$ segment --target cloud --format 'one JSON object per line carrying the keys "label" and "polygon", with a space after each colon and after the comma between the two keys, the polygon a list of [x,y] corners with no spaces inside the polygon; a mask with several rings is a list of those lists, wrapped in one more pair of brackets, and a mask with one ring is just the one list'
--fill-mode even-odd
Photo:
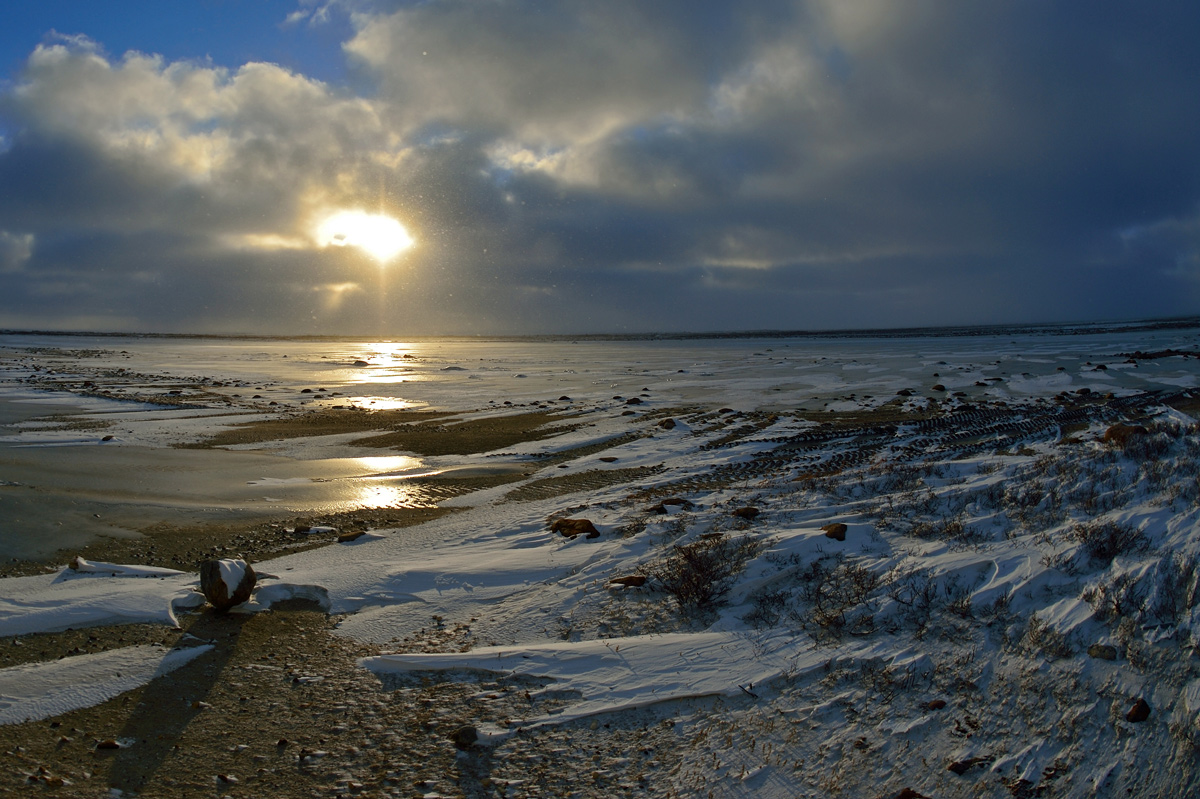
{"label": "cloud", "polygon": [[18,272],[32,256],[34,244],[34,235],[29,233],[15,234],[5,230],[0,230],[0,272]]}
{"label": "cloud", "polygon": [[[61,38],[33,49],[21,74],[0,93],[0,279],[0,325],[35,307],[47,315],[171,329],[457,332],[852,327],[1194,313],[1199,295],[1199,106],[1193,97],[1200,56],[1189,40],[1200,10],[1097,7],[1079,15],[1060,4],[955,4],[877,0],[610,2],[305,0],[290,23],[319,24],[347,14],[355,32],[343,45],[360,87],[333,86],[266,62],[230,69],[133,52],[114,58],[87,38]],[[346,248],[320,248],[313,232],[320,219],[342,208],[398,217],[420,244],[384,269]]]}

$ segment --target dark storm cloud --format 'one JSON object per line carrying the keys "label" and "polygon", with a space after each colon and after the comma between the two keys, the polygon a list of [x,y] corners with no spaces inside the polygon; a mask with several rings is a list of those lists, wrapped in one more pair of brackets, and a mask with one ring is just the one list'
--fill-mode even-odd
{"label": "dark storm cloud", "polygon": [[[350,13],[356,33],[344,46],[351,65],[376,88],[364,97],[264,63],[229,70],[132,54],[114,59],[84,39],[41,47],[0,98],[0,278],[7,286],[0,324],[29,317],[146,328],[353,332],[487,332],[856,327],[1195,314],[1200,293],[1199,53],[1190,40],[1200,14],[1183,3],[1149,10],[1119,4],[860,2],[683,3],[371,2],[304,3],[299,21]],[[346,250],[318,248],[312,233],[315,215],[334,208],[382,209],[408,224],[419,245],[384,272]]]}

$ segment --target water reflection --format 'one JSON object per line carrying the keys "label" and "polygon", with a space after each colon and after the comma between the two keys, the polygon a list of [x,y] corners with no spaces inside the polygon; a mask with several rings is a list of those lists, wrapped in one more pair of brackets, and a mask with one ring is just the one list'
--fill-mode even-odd
{"label": "water reflection", "polygon": [[384,473],[395,473],[405,471],[410,471],[423,468],[424,464],[421,459],[409,456],[398,455],[396,456],[384,456],[364,457],[352,459],[355,463],[372,472],[378,476]]}
{"label": "water reflection", "polygon": [[412,409],[422,407],[426,404],[395,397],[369,396],[349,397],[348,402],[356,406],[372,410],[393,410]]}
{"label": "water reflection", "polygon": [[395,481],[387,484],[365,484],[357,486],[358,494],[353,505],[362,508],[374,509],[383,508],[427,508],[436,507],[436,503],[426,487],[402,481]]}

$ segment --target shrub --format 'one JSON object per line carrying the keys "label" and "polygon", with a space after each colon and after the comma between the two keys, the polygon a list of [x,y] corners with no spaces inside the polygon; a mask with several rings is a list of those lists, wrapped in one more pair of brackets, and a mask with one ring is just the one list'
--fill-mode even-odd
{"label": "shrub", "polygon": [[868,569],[857,564],[838,561],[832,566],[828,560],[817,560],[811,565],[801,592],[801,598],[810,605],[808,613],[802,620],[814,625],[821,632],[837,637],[843,634],[864,635],[874,632],[874,608],[871,596],[880,584],[880,577]]}
{"label": "shrub", "polygon": [[743,571],[747,563],[765,549],[766,541],[745,536],[735,537],[713,536],[673,547],[671,554],[661,561],[641,567],[639,572],[657,580],[683,609],[704,609],[712,607],[730,590],[737,575]]}
{"label": "shrub", "polygon": [[1074,525],[1069,534],[1071,539],[1081,543],[1086,554],[1095,562],[1108,566],[1117,555],[1144,550],[1150,542],[1141,530],[1132,526],[1113,522],[1091,522]]}
{"label": "shrub", "polygon": [[1097,618],[1103,622],[1135,617],[1140,613],[1144,597],[1135,580],[1127,573],[1123,573],[1110,580],[1101,582],[1084,590],[1081,596],[1092,608]]}
{"label": "shrub", "polygon": [[1066,637],[1036,616],[1032,616],[1029,621],[1020,643],[1021,648],[1032,653],[1040,653],[1049,659],[1055,659],[1072,656],[1073,650]]}

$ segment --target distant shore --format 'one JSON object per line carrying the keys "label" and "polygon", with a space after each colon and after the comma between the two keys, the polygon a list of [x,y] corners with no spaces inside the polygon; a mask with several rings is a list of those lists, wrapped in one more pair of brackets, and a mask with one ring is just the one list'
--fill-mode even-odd
{"label": "distant shore", "polygon": [[[570,341],[693,341],[729,339],[754,339],[937,338],[999,336],[1019,334],[1055,335],[1090,335],[1114,332],[1131,332],[1165,330],[1183,330],[1200,327],[1200,316],[1148,319],[1075,322],[1057,322],[973,325],[943,325],[895,328],[799,329],[775,329],[732,331],[652,331],[628,333],[482,334],[475,335],[451,334],[383,336],[383,340],[417,341],[438,340],[467,341],[559,342]],[[372,338],[364,335],[337,336],[304,334],[276,335],[249,333],[193,333],[47,330],[27,329],[1,329],[0,336],[36,336],[167,339],[241,339],[271,341],[352,341]]]}

